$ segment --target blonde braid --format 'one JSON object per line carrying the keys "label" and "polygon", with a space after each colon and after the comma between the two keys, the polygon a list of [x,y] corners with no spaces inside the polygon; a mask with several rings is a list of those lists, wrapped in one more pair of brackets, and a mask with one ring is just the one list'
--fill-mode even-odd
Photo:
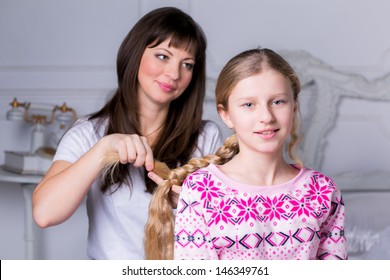
{"label": "blonde braid", "polygon": [[[145,258],[149,260],[158,260],[173,259],[174,233],[174,218],[173,209],[169,197],[169,193],[173,185],[181,186],[187,176],[201,168],[208,166],[210,163],[217,164],[224,164],[233,158],[239,151],[237,138],[235,134],[227,138],[223,146],[220,147],[215,154],[211,154],[201,158],[191,158],[188,163],[182,166],[171,170],[163,163],[155,161],[155,169],[152,171],[164,179],[163,183],[158,186],[152,196],[149,206],[149,213],[147,221],[145,225],[145,239],[144,244],[145,254]],[[106,171],[110,170],[110,166],[118,164],[119,158],[117,153],[108,153],[102,161],[102,165]]]}
{"label": "blonde braid", "polygon": [[144,243],[146,259],[153,260],[173,259],[174,252],[174,216],[172,207],[169,198],[169,191],[173,185],[181,186],[187,176],[201,168],[208,166],[210,163],[217,164],[222,164],[232,159],[238,152],[238,144],[236,135],[231,135],[225,142],[223,146],[218,149],[215,155],[211,154],[201,158],[191,158],[188,163],[171,171],[167,179],[157,188],[152,197],[149,207],[149,214],[147,222],[145,226],[145,243]]}

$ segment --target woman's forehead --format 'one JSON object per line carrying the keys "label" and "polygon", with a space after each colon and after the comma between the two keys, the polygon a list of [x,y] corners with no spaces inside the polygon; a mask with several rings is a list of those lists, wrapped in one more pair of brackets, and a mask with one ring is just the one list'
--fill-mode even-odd
{"label": "woman's forehead", "polygon": [[175,48],[184,50],[191,54],[195,55],[196,45],[194,41],[191,37],[175,37],[173,34],[171,37],[166,40],[170,40],[169,41],[168,45]]}

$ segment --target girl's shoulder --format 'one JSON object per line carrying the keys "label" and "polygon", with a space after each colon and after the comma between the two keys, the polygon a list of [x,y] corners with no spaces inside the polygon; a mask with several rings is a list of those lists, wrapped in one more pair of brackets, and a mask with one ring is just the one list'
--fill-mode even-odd
{"label": "girl's shoulder", "polygon": [[310,180],[312,182],[317,182],[322,183],[320,182],[327,183],[331,183],[335,185],[335,184],[334,180],[330,177],[321,172],[310,168],[304,167],[303,167],[302,177],[306,178],[306,180]]}
{"label": "girl's shoulder", "polygon": [[209,167],[214,164],[211,164],[208,166],[200,168],[195,171],[191,173],[186,177],[185,182],[194,182],[192,183],[199,182],[203,182],[210,179],[210,177],[214,176],[212,169]]}
{"label": "girl's shoulder", "polygon": [[335,194],[340,195],[341,191],[339,187],[335,181],[330,177],[319,171],[313,169],[307,168],[303,168],[303,172],[299,177],[296,185],[301,186],[305,186],[305,189],[307,189],[311,192],[320,192],[324,191],[330,195]]}

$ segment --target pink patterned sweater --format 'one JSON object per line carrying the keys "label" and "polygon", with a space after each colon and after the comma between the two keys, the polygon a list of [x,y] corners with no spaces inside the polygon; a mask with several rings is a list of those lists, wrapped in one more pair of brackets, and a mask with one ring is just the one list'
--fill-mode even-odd
{"label": "pink patterned sweater", "polygon": [[319,172],[304,168],[299,173],[294,179],[281,185],[269,186],[256,186],[243,184],[233,180],[220,171],[216,165],[212,164],[189,175],[184,183],[180,196],[176,215],[175,230],[174,259],[274,259],[278,260],[293,259],[347,259],[347,248],[344,233],[344,205],[340,191],[332,180]]}

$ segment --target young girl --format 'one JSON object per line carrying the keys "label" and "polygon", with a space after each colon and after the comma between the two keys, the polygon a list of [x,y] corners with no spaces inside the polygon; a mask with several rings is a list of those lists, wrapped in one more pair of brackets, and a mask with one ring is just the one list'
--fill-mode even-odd
{"label": "young girl", "polygon": [[[268,49],[254,49],[243,52],[231,59],[223,69],[217,81],[216,92],[217,109],[221,117],[228,127],[235,130],[235,134],[229,137],[216,154],[190,160],[188,164],[169,172],[169,178],[157,190],[151,201],[149,217],[146,227],[146,249],[151,252],[150,258],[171,258],[174,250],[174,259],[347,259],[346,240],[344,234],[344,205],[340,191],[332,180],[320,172],[304,167],[297,156],[299,118],[300,114],[298,97],[300,86],[298,78],[290,65],[279,55]],[[180,194],[173,233],[173,215],[166,197],[171,186],[180,184],[184,181]],[[283,149],[287,145],[289,159],[284,158]]]}
{"label": "young girl", "polygon": [[[165,162],[172,168],[185,163],[192,157],[212,153],[221,145],[219,129],[215,123],[202,121],[202,111],[205,92],[205,61],[206,39],[202,30],[191,17],[177,8],[165,7],[151,11],[140,19],[130,31],[120,46],[117,59],[118,87],[114,96],[101,110],[89,116],[81,118],[63,137],[58,148],[52,165],[43,179],[34,191],[33,198],[33,213],[36,223],[42,227],[57,225],[67,220],[87,196],[87,210],[89,222],[88,245],[88,256],[93,259],[144,259],[143,245],[144,231],[151,194],[161,179],[151,171],[154,167],[154,158]],[[111,152],[116,153],[121,164],[116,165],[111,174],[102,172],[100,159]]]}

